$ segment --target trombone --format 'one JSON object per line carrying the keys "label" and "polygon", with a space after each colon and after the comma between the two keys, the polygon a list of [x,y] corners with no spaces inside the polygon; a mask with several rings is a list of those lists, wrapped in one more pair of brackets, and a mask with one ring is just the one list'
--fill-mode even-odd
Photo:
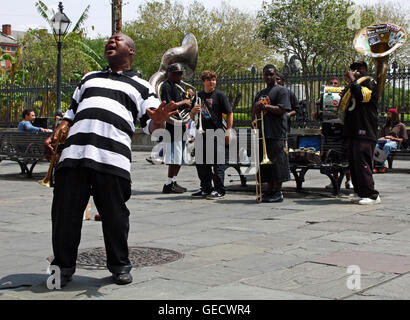
{"label": "trombone", "polygon": [[[265,135],[264,128],[264,121],[263,110],[260,114],[260,119],[256,113],[256,119],[255,126],[254,130],[258,131],[258,121],[262,122],[261,123],[261,129],[262,133],[260,138],[258,134],[257,136],[257,150],[255,153],[255,159],[256,173],[255,171],[256,177],[256,202],[261,204],[262,200],[262,185],[260,167],[262,165],[272,164],[267,155]],[[263,156],[262,160],[263,161],[259,162],[259,141],[262,140]]]}

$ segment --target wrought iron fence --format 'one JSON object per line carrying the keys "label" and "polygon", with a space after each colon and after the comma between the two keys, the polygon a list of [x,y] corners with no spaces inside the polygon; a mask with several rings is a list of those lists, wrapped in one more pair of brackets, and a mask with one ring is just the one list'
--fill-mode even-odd
{"label": "wrought iron fence", "polygon": [[[0,125],[4,127],[15,127],[20,120],[21,122],[22,111],[29,108],[34,110],[37,117],[53,117],[55,112],[56,98],[56,89],[55,84],[50,84],[47,80],[46,83],[29,86],[22,86],[18,85],[10,86],[11,85],[0,86]],[[77,83],[64,83],[62,86],[62,104],[63,110],[66,110],[70,104],[72,95],[76,87]]]}
{"label": "wrought iron fence", "polygon": [[[53,117],[55,108],[55,95],[56,91],[55,84],[46,83],[33,86],[0,86],[0,119],[1,125],[11,127],[21,120],[21,112],[27,108],[33,108],[38,117]],[[234,112],[234,126],[250,126],[253,100],[258,91],[265,87],[262,72],[252,69],[251,71],[217,76],[217,88],[225,92],[228,97]],[[299,120],[311,119],[315,109],[315,101],[319,98],[322,85],[327,84],[330,78],[337,77],[342,82],[343,71],[333,71],[323,72],[319,70],[313,74],[294,73],[285,75],[285,86],[291,89],[295,94],[300,102],[301,110],[298,115]],[[379,103],[379,111],[382,119],[387,108],[396,107],[401,115],[401,121],[410,123],[410,67],[399,67],[393,63],[393,69],[388,73],[384,92]],[[77,83],[64,83],[62,87],[62,110],[65,111],[69,107],[72,95]],[[202,89],[202,82],[199,76],[195,76],[188,81],[195,86],[198,90]]]}

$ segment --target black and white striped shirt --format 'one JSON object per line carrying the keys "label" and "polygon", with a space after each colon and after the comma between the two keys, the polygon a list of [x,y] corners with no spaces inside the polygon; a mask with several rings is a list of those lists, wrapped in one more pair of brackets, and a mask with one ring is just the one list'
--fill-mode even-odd
{"label": "black and white striped shirt", "polygon": [[145,133],[149,134],[149,126],[150,120],[146,112],[146,108],[156,108],[161,104],[151,85],[146,81],[137,77],[136,73],[131,70],[118,73],[107,70],[92,72],[85,75],[74,92],[71,106],[63,118],[72,122],[57,169],[64,167],[86,167],[101,172],[116,175],[130,180],[131,154],[131,141],[135,128],[135,123],[138,119]]}

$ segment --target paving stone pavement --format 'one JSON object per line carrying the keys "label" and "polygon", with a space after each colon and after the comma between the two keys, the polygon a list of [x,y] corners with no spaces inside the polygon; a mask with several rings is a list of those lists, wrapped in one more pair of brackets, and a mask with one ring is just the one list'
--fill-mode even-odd
{"label": "paving stone pavement", "polygon": [[[173,195],[161,193],[166,178],[167,167],[163,165],[151,165],[145,159],[149,153],[134,151],[132,166],[132,195],[127,204],[131,212],[129,246],[164,248],[178,251],[184,257],[174,262],[131,270],[134,280],[131,285],[119,286],[112,284],[109,271],[78,268],[72,282],[60,290],[49,290],[46,285],[48,263],[46,259],[52,255],[51,240],[51,213],[52,190],[41,186],[36,182],[46,174],[48,164],[42,162],[35,167],[33,179],[19,175],[19,167],[15,162],[2,161],[0,165],[0,300],[51,299],[170,299],[258,299],[263,300],[286,299],[292,300],[343,299],[356,300],[369,299],[409,299],[410,272],[402,264],[410,261],[410,163],[406,161],[394,161],[395,169],[389,173],[375,175],[376,188],[381,192],[382,204],[374,206],[361,206],[349,203],[346,190],[337,198],[323,187],[329,183],[328,178],[317,171],[308,171],[302,192],[296,192],[294,180],[284,184],[285,202],[277,204],[256,204],[253,181],[245,188],[240,187],[238,181],[230,182],[235,171],[231,168],[226,171],[226,183],[229,188],[226,198],[215,201],[191,198],[189,193],[197,190],[199,185],[195,167],[184,166],[179,173],[178,183],[188,188],[188,193]],[[104,246],[100,221],[88,220],[83,222],[81,249]],[[349,279],[357,274],[348,273],[346,262],[360,268],[360,281],[355,283],[356,287],[348,287]],[[91,199],[92,215],[97,212]]]}

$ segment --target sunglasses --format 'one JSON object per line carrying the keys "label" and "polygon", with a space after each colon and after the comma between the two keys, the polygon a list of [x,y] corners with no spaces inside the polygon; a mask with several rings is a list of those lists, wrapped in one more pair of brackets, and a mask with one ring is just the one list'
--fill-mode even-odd
{"label": "sunglasses", "polygon": [[335,84],[339,84],[339,82],[330,82],[331,85]]}

